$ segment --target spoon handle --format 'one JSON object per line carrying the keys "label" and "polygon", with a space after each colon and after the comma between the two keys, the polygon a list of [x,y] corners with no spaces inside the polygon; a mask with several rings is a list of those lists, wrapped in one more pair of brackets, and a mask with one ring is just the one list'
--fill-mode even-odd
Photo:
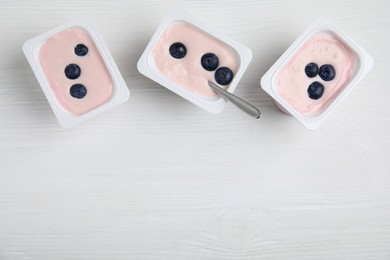
{"label": "spoon handle", "polygon": [[208,84],[212,89],[225,98],[231,102],[243,111],[247,113],[253,117],[257,119],[260,118],[261,112],[254,106],[240,98],[218,86],[212,82],[209,81]]}

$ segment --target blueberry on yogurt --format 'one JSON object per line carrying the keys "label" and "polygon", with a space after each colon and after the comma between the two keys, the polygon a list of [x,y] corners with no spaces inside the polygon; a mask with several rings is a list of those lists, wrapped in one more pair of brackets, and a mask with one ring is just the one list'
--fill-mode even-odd
{"label": "blueberry on yogurt", "polygon": [[86,46],[83,44],[77,44],[74,49],[75,54],[78,56],[85,56],[88,52],[89,51],[87,46]]}
{"label": "blueberry on yogurt", "polygon": [[218,84],[223,85],[227,85],[231,82],[233,78],[233,74],[232,70],[226,67],[221,67],[217,69],[215,73],[215,79]]}
{"label": "blueberry on yogurt", "polygon": [[201,64],[204,69],[208,71],[213,71],[217,69],[219,65],[219,60],[218,56],[213,53],[205,53],[201,58]]}
{"label": "blueberry on yogurt", "polygon": [[318,65],[315,63],[310,63],[306,65],[305,70],[305,74],[310,78],[316,77],[318,74]]}
{"label": "blueberry on yogurt", "polygon": [[169,51],[172,57],[177,58],[175,59],[180,59],[184,58],[187,52],[186,46],[183,43],[179,42],[175,42],[170,46]]}
{"label": "blueberry on yogurt", "polygon": [[73,64],[73,63],[66,66],[64,72],[67,78],[72,79],[76,79],[80,76],[81,72],[81,71],[80,67],[76,64]]}
{"label": "blueberry on yogurt", "polygon": [[323,94],[325,89],[323,85],[319,82],[316,81],[312,83],[309,86],[307,91],[310,98],[316,100],[322,97]]}
{"label": "blueberry on yogurt", "polygon": [[319,76],[325,81],[330,81],[334,79],[336,75],[336,72],[333,66],[329,64],[324,64],[326,65],[322,65],[319,69]]}
{"label": "blueberry on yogurt", "polygon": [[87,90],[85,86],[81,84],[75,84],[71,86],[70,91],[70,95],[75,98],[80,99],[84,98],[86,96],[87,92]]}

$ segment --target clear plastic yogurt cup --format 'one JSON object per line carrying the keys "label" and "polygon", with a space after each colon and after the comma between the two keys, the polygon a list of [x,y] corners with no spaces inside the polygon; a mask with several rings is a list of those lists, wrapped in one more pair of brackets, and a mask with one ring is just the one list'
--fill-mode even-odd
{"label": "clear plastic yogurt cup", "polygon": [[81,17],[47,32],[25,42],[23,46],[23,51],[51,107],[61,126],[71,128],[83,122],[128,100],[130,93],[102,37],[88,17]]}
{"label": "clear plastic yogurt cup", "polygon": [[[222,112],[225,106],[227,101],[211,89],[208,85],[208,81],[215,83],[224,88],[229,92],[233,93],[250,62],[252,58],[252,54],[249,48],[225,36],[212,28],[208,25],[182,12],[176,12],[170,14],[164,18],[158,27],[138,62],[138,71],[163,86],[205,110],[214,114]],[[207,65],[202,65],[204,61]]]}
{"label": "clear plastic yogurt cup", "polygon": [[[373,59],[369,54],[326,17],[318,17],[293,43],[274,64],[261,79],[260,83],[262,87],[274,100],[276,105],[284,112],[292,115],[307,128],[313,130],[319,128],[334,109],[363,78],[373,66]],[[307,67],[313,68],[313,63],[316,68],[306,72]]]}

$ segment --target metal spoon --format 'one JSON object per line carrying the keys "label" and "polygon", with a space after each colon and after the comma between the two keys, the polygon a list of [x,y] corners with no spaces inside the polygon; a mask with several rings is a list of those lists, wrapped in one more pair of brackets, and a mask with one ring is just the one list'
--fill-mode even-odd
{"label": "metal spoon", "polygon": [[233,94],[225,90],[212,82],[208,81],[208,85],[216,92],[231,102],[243,111],[247,113],[253,117],[257,119],[260,118],[261,112],[255,107],[249,103],[240,98]]}

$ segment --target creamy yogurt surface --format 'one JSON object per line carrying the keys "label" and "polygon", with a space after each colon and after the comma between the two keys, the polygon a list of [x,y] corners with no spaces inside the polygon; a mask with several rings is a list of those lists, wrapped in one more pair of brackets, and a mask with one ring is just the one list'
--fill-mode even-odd
{"label": "creamy yogurt surface", "polygon": [[[213,53],[217,55],[219,59],[219,67],[227,67],[231,69],[234,75],[237,71],[239,66],[237,53],[231,47],[205,32],[186,22],[174,22],[165,29],[153,49],[151,54],[154,62],[157,68],[166,79],[180,86],[184,89],[196,95],[206,97],[213,97],[218,95],[208,86],[208,80],[216,83],[214,77],[216,71],[208,71],[203,68],[201,64],[201,57],[207,53]],[[181,59],[176,59],[171,56],[169,50],[170,46],[176,42],[181,42],[187,47],[187,53],[185,57]],[[228,85],[220,87],[228,88]]]}
{"label": "creamy yogurt surface", "polygon": [[[335,36],[325,33],[320,33],[313,36],[302,46],[282,69],[276,78],[276,89],[281,98],[291,105],[299,113],[304,116],[314,116],[322,112],[331,101],[340,93],[351,77],[355,60],[354,56],[351,50]],[[318,75],[313,78],[309,78],[305,73],[305,66],[310,63],[316,63],[319,67],[325,64],[330,64],[335,68],[336,74],[335,78],[330,81],[324,81]],[[315,81],[317,81],[324,85],[325,91],[321,98],[315,100],[310,98],[307,91],[308,86]]]}
{"label": "creamy yogurt surface", "polygon": [[[39,60],[44,74],[59,103],[68,111],[75,115],[81,115],[90,111],[109,101],[111,97],[113,86],[112,79],[102,58],[93,40],[87,31],[79,27],[71,27],[48,38],[42,45],[39,51]],[[80,76],[76,79],[71,79],[67,78],[64,72],[65,67],[70,64],[77,64],[81,70]],[[83,84],[87,90],[87,94],[82,98],[76,98],[70,95],[70,87],[75,84]],[[79,44],[84,44],[88,49],[88,53],[84,56],[79,56],[75,54],[75,46]]]}

